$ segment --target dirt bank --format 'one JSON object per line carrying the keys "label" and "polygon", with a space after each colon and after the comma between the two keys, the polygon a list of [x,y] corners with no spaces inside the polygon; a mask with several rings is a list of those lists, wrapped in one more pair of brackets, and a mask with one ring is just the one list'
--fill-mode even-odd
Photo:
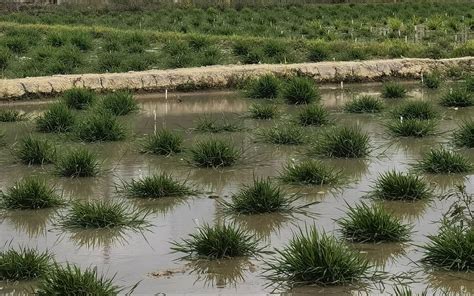
{"label": "dirt bank", "polygon": [[28,78],[0,80],[0,99],[13,99],[26,97],[45,96],[57,94],[74,87],[84,87],[99,91],[112,91],[122,89],[130,89],[136,91],[157,91],[167,89],[205,88],[223,88],[233,86],[237,82],[247,78],[272,73],[279,75],[285,75],[299,73],[313,78],[318,82],[360,81],[365,82],[382,80],[390,77],[407,78],[419,78],[421,74],[436,70],[443,72],[455,67],[465,71],[474,71],[474,57],[464,57],[462,58],[434,60],[430,59],[406,59],[335,62],[287,64],[232,65],[177,69],[173,70],[154,70],[139,72],[95,74],[60,75]]}

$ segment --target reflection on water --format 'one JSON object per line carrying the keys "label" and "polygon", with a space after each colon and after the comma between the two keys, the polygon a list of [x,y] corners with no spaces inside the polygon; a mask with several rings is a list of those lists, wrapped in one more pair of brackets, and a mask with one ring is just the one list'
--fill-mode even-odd
{"label": "reflection on water", "polygon": [[[263,261],[229,260],[214,262],[189,262],[187,272],[167,278],[147,277],[150,272],[183,263],[176,263],[179,254],[170,253],[169,242],[178,240],[196,231],[196,226],[205,223],[234,222],[256,235],[268,249],[279,248],[287,244],[297,226],[313,225],[337,235],[338,226],[333,222],[344,216],[348,204],[353,205],[363,201],[374,202],[364,198],[379,174],[392,169],[407,171],[430,148],[441,144],[449,146],[450,132],[463,119],[472,118],[474,108],[454,109],[441,109],[444,116],[440,123],[440,134],[423,139],[395,139],[387,135],[384,123],[388,114],[372,115],[345,114],[341,111],[344,103],[360,93],[379,94],[381,89],[381,84],[349,85],[343,90],[336,88],[322,89],[322,102],[331,112],[331,117],[335,125],[356,125],[369,134],[374,151],[366,160],[324,159],[322,161],[342,171],[346,178],[340,187],[316,186],[282,186],[287,192],[302,194],[301,203],[319,201],[307,209],[312,215],[287,216],[276,214],[232,217],[223,215],[219,199],[227,199],[244,184],[250,184],[256,176],[276,178],[287,161],[303,161],[308,158],[309,144],[289,147],[262,143],[252,135],[256,129],[274,125],[275,121],[262,121],[250,119],[245,114],[252,101],[240,98],[238,93],[216,92],[193,94],[170,94],[167,100],[159,94],[138,95],[141,112],[120,118],[128,130],[128,141],[113,143],[80,144],[65,136],[45,135],[54,142],[59,152],[74,147],[86,146],[97,154],[102,163],[102,172],[98,178],[73,179],[57,177],[53,166],[29,167],[18,163],[12,155],[9,146],[28,133],[35,133],[34,121],[9,124],[0,123],[0,129],[6,129],[5,146],[0,148],[0,184],[2,191],[26,175],[43,176],[63,189],[66,197],[73,200],[117,199],[116,184],[123,180],[142,177],[154,172],[163,172],[196,185],[201,194],[193,197],[146,200],[126,200],[139,208],[151,211],[149,217],[153,226],[144,233],[129,231],[123,232],[110,230],[66,232],[54,227],[55,211],[0,212],[0,239],[17,244],[51,250],[60,262],[70,261],[83,267],[97,266],[108,274],[117,274],[115,280],[118,285],[131,286],[140,281],[135,294],[165,293],[184,294],[262,294],[271,292],[261,274]],[[436,233],[438,225],[432,222],[441,218],[450,203],[438,201],[436,197],[431,201],[403,202],[377,201],[398,217],[411,222],[414,226],[413,240],[406,245],[390,244],[352,244],[375,264],[388,273],[410,273],[421,255],[416,246],[426,243],[426,235]],[[244,152],[242,161],[235,166],[216,170],[197,168],[190,164],[189,148],[197,140],[212,136],[228,139]],[[418,280],[409,286],[418,294],[429,286],[429,293],[444,289],[460,295],[474,292],[474,279],[472,274],[464,274],[458,279],[445,272],[431,273],[416,270]],[[183,134],[186,151],[169,157],[163,157],[139,153],[143,137],[163,126]],[[242,132],[211,135],[192,131],[197,119],[205,114],[238,120],[249,130]],[[306,287],[285,291],[289,295],[370,295],[387,294],[386,290],[375,287],[344,286],[340,287]],[[459,183],[465,184],[469,193],[474,191],[474,175],[426,176],[437,195]],[[418,85],[409,85],[412,99],[437,100],[440,91],[427,90],[422,94]],[[39,115],[47,106],[42,104],[23,102],[17,108]],[[284,123],[292,119],[298,107],[281,105],[282,116],[277,121]],[[26,286],[0,283],[0,294],[9,293],[16,294]],[[327,127],[306,128],[311,141]],[[462,153],[474,162],[474,149],[463,149]],[[400,100],[387,101],[388,108],[398,104]]]}
{"label": "reflection on water", "polygon": [[461,296],[474,294],[474,287],[472,284],[472,274],[467,273],[455,272],[437,272],[433,271],[428,273],[428,279],[430,284],[433,289],[443,295],[457,295]]}

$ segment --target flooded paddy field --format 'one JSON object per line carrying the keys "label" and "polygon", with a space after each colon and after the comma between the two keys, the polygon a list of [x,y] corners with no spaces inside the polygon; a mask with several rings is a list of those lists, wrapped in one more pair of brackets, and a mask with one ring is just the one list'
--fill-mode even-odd
{"label": "flooded paddy field", "polygon": [[[384,99],[387,109],[380,114],[350,114],[343,112],[344,104],[358,94],[380,95],[382,84],[348,84],[343,91],[336,86],[321,89],[321,104],[330,111],[331,124],[341,126],[358,126],[370,136],[371,152],[368,157],[357,159],[321,159],[343,172],[344,180],[340,186],[311,186],[281,185],[286,191],[301,195],[298,204],[317,202],[309,206],[306,212],[292,215],[270,214],[239,216],[227,215],[222,208],[222,200],[226,201],[244,185],[251,184],[256,177],[276,177],[288,161],[303,161],[310,158],[307,152],[311,144],[295,145],[279,145],[263,143],[256,133],[259,129],[289,122],[301,107],[279,104],[280,116],[272,120],[249,119],[248,109],[256,100],[246,99],[238,92],[170,93],[166,99],[162,94],[137,95],[140,111],[119,119],[127,128],[126,139],[122,141],[87,144],[81,143],[66,135],[40,134],[54,142],[58,153],[72,147],[86,147],[96,152],[101,163],[101,171],[97,177],[83,178],[68,178],[56,176],[54,165],[30,166],[20,163],[13,152],[20,139],[31,133],[37,134],[33,118],[41,114],[52,102],[40,101],[9,103],[1,106],[26,112],[31,119],[12,123],[0,123],[0,128],[5,134],[0,152],[0,187],[3,191],[25,176],[39,176],[47,179],[69,200],[114,200],[151,211],[147,218],[152,225],[141,231],[89,230],[76,231],[63,229],[56,222],[68,205],[50,210],[5,210],[0,213],[0,250],[13,246],[24,246],[51,251],[59,263],[70,262],[83,268],[97,267],[99,273],[112,277],[115,284],[125,287],[124,293],[133,288],[133,294],[245,294],[252,295],[270,293],[273,289],[262,275],[266,260],[276,255],[265,254],[259,259],[229,259],[216,261],[179,259],[183,254],[170,252],[171,242],[180,240],[195,232],[199,225],[233,222],[257,236],[260,244],[270,250],[285,246],[299,226],[314,225],[319,229],[341,237],[336,220],[345,216],[348,206],[371,200],[366,197],[379,175],[394,169],[406,172],[430,149],[441,146],[452,147],[452,133],[462,121],[474,118],[474,107],[450,108],[438,106],[441,91],[423,89],[416,83],[407,83],[408,99]],[[350,243],[350,247],[357,250],[379,269],[391,275],[379,282],[360,285],[304,287],[280,291],[292,295],[394,294],[394,287],[403,283],[417,293],[425,291],[430,295],[436,292],[452,295],[474,295],[474,275],[470,273],[429,270],[419,263],[422,253],[420,246],[428,242],[427,235],[437,234],[440,220],[451,204],[451,200],[440,200],[439,196],[454,189],[456,184],[464,184],[468,193],[474,193],[474,178],[472,174],[423,175],[435,191],[435,198],[413,202],[377,201],[404,221],[413,224],[413,231],[407,243]],[[442,116],[436,135],[420,138],[393,138],[387,131],[388,110],[409,99],[431,102]],[[116,186],[122,182],[150,175],[157,172],[164,172],[194,185],[200,193],[182,198],[167,197],[154,200],[128,199],[117,193]],[[233,167],[215,169],[194,167],[190,162],[189,148],[198,140],[210,137],[225,139],[243,150],[242,158]],[[163,128],[175,130],[184,136],[184,152],[166,157],[140,153],[145,136]],[[193,130],[203,115],[237,122],[244,128],[240,131],[211,134]],[[0,294],[19,295],[30,293],[36,282],[0,282]],[[328,127],[305,127],[309,140]],[[469,160],[474,162],[474,149],[455,149]]]}

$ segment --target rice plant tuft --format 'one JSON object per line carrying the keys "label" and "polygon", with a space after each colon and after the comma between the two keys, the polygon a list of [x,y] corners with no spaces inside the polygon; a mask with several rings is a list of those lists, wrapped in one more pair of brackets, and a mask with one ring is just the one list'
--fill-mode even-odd
{"label": "rice plant tuft", "polygon": [[247,93],[248,97],[258,99],[274,99],[278,97],[280,89],[280,82],[278,78],[271,74],[268,74],[251,81],[248,86]]}
{"label": "rice plant tuft", "polygon": [[419,138],[428,136],[434,134],[436,130],[438,124],[438,120],[427,120],[411,119],[403,120],[398,119],[394,119],[386,124],[387,129],[393,136],[398,137],[412,137]]}
{"label": "rice plant tuft", "polygon": [[132,198],[153,199],[165,197],[180,197],[189,195],[193,195],[197,192],[189,186],[187,181],[179,181],[173,178],[171,175],[162,173],[163,174],[156,174],[142,178],[137,180],[133,179],[129,182],[123,181],[118,190],[122,194],[127,197]]}
{"label": "rice plant tuft", "polygon": [[322,133],[319,137],[313,144],[311,151],[311,153],[322,157],[345,158],[360,158],[368,156],[371,150],[369,135],[363,132],[357,127],[350,127],[340,126],[328,130]]}
{"label": "rice plant tuft", "polygon": [[306,133],[304,129],[298,126],[289,124],[279,124],[272,127],[266,128],[261,129],[257,131],[257,136],[265,142],[274,144],[283,145],[300,145],[305,143],[307,139]]}
{"label": "rice plant tuft", "polygon": [[382,100],[373,96],[367,95],[358,96],[358,97],[346,103],[344,107],[344,110],[349,113],[380,113],[384,109],[384,105]]}
{"label": "rice plant tuft", "polygon": [[58,174],[65,177],[91,177],[96,176],[99,172],[99,163],[97,160],[97,156],[88,150],[83,148],[78,149],[70,150],[60,157],[56,164],[56,169]]}
{"label": "rice plant tuft", "polygon": [[30,135],[29,135],[22,139],[21,139],[16,150],[16,154],[19,159],[24,163],[30,165],[40,165],[52,163],[55,159],[56,155],[56,149],[54,145],[48,140],[40,138]]}
{"label": "rice plant tuft", "polygon": [[46,181],[36,178],[29,177],[16,182],[14,186],[7,188],[5,192],[0,191],[0,207],[8,209],[17,209],[21,210],[50,208],[61,205],[64,203],[63,199],[56,193],[56,189],[48,185]]}
{"label": "rice plant tuft", "polygon": [[266,120],[275,118],[278,114],[279,111],[277,105],[273,104],[258,103],[254,103],[249,107],[250,117],[256,119],[261,119]]}
{"label": "rice plant tuft", "polygon": [[314,226],[304,230],[300,229],[294,235],[288,244],[282,249],[276,249],[277,255],[273,260],[266,262],[265,275],[272,282],[278,285],[292,287],[308,285],[339,285],[350,284],[370,278],[369,274],[371,267],[367,260],[357,252],[352,250],[348,245],[332,236],[317,230]]}
{"label": "rice plant tuft", "polygon": [[206,224],[201,227],[199,227],[197,233],[190,234],[189,237],[179,242],[172,242],[171,248],[174,252],[178,252],[186,254],[185,258],[196,259],[200,258],[209,259],[223,259],[239,257],[256,256],[264,249],[259,247],[259,243],[255,236],[245,230],[234,224],[217,224],[213,226]]}
{"label": "rice plant tuft", "polygon": [[212,118],[208,116],[206,116],[199,118],[195,130],[201,132],[215,133],[226,132],[236,132],[244,130],[239,123],[230,121],[224,118],[220,120],[215,118]]}
{"label": "rice plant tuft", "polygon": [[61,103],[57,103],[50,106],[41,116],[37,118],[36,123],[37,130],[41,132],[56,133],[69,132],[72,128],[76,120],[75,114],[65,104]]}
{"label": "rice plant tuft", "polygon": [[113,278],[108,279],[103,276],[98,276],[96,268],[88,268],[82,271],[78,266],[68,264],[65,266],[55,265],[47,275],[41,279],[36,290],[36,294],[40,296],[55,295],[98,295],[109,296],[118,295],[123,289],[113,284]]}
{"label": "rice plant tuft", "polygon": [[116,116],[106,111],[89,114],[80,121],[76,127],[76,134],[79,139],[85,142],[112,141],[117,141],[125,139],[125,129],[123,125],[119,123]]}
{"label": "rice plant tuft", "polygon": [[297,115],[297,121],[300,125],[305,126],[320,126],[328,124],[330,121],[329,117],[329,113],[323,106],[319,105],[308,105],[298,111]]}
{"label": "rice plant tuft", "polygon": [[438,89],[442,81],[442,78],[440,74],[435,72],[432,73],[429,73],[424,76],[423,82],[423,86],[424,86],[431,89]]}
{"label": "rice plant tuft", "polygon": [[375,204],[369,205],[362,203],[353,207],[349,206],[348,209],[347,216],[339,220],[338,221],[342,235],[347,239],[356,242],[366,243],[367,242],[373,243],[388,242],[400,242],[407,241],[410,235],[411,230],[411,226],[402,222],[401,220],[391,214],[380,204]]}
{"label": "rice plant tuft", "polygon": [[230,201],[223,201],[221,202],[226,212],[237,215],[241,214],[245,215],[271,213],[289,213],[300,210],[308,205],[297,206],[295,203],[298,199],[298,195],[287,195],[277,184],[272,183],[270,179],[261,179],[255,178],[252,185],[245,185],[237,193],[232,196]]}
{"label": "rice plant tuft", "polygon": [[179,134],[172,131],[166,129],[162,129],[153,134],[148,136],[144,142],[142,151],[145,153],[150,153],[160,155],[169,155],[182,152],[183,150],[182,143],[183,145],[183,137]]}
{"label": "rice plant tuft", "polygon": [[464,88],[460,87],[460,88],[451,89],[441,97],[440,103],[442,106],[449,107],[466,107],[473,106],[474,104],[474,97],[473,93],[470,92]]}
{"label": "rice plant tuft", "polygon": [[26,117],[27,116],[23,113],[17,110],[11,109],[0,109],[0,122],[15,122],[24,120]]}
{"label": "rice plant tuft", "polygon": [[280,173],[280,178],[284,183],[302,185],[330,185],[339,184],[343,177],[341,171],[337,169],[327,165],[320,161],[314,160],[305,160],[295,164],[294,162],[290,162],[285,165]]}
{"label": "rice plant tuft", "polygon": [[436,119],[440,117],[439,113],[430,102],[426,101],[408,101],[401,104],[393,109],[391,113],[394,118],[398,119],[402,118],[404,120],[410,120],[414,119],[421,120],[432,120]]}
{"label": "rice plant tuft", "polygon": [[86,109],[92,105],[96,100],[96,95],[93,91],[89,89],[79,88],[74,88],[69,90],[68,90],[63,93],[63,102],[70,108],[80,110]]}
{"label": "rice plant tuft", "polygon": [[140,229],[147,225],[148,223],[146,219],[148,214],[146,211],[127,205],[122,202],[103,200],[95,200],[91,201],[83,201],[73,202],[70,209],[60,217],[59,225],[65,228],[72,229],[83,229],[114,228],[129,228]]}
{"label": "rice plant tuft", "polygon": [[102,100],[100,106],[111,113],[116,116],[123,116],[138,110],[139,109],[138,105],[136,101],[133,97],[133,94],[129,91],[118,91],[113,93],[107,94]]}
{"label": "rice plant tuft", "polygon": [[427,153],[423,157],[415,166],[419,170],[427,173],[436,174],[452,174],[469,173],[474,169],[474,165],[467,158],[460,154],[456,152],[448,150],[444,148],[439,148],[437,149],[432,149]]}
{"label": "rice plant tuft", "polygon": [[285,101],[289,104],[309,104],[320,99],[320,93],[313,80],[309,78],[295,76],[289,79],[285,84],[282,91],[282,96]]}
{"label": "rice plant tuft", "polygon": [[379,175],[379,176],[372,188],[371,196],[378,199],[405,201],[412,201],[428,199],[432,196],[433,192],[430,185],[419,176],[414,174],[397,172],[393,170]]}
{"label": "rice plant tuft", "polygon": [[406,97],[407,93],[407,91],[405,87],[398,83],[392,82],[391,82],[383,84],[382,97],[387,98],[402,98]]}
{"label": "rice plant tuft", "polygon": [[463,121],[459,126],[458,129],[455,130],[453,134],[453,138],[454,144],[458,147],[474,148],[474,120]]}
{"label": "rice plant tuft", "polygon": [[192,146],[190,150],[191,158],[192,163],[199,167],[210,167],[215,168],[232,166],[238,161],[241,156],[242,152],[227,140],[211,138],[198,141]]}
{"label": "rice plant tuft", "polygon": [[10,281],[33,280],[42,277],[48,273],[52,266],[52,262],[53,260],[52,255],[47,252],[39,252],[38,250],[29,248],[20,248],[16,250],[12,248],[4,251],[0,251],[0,280]]}

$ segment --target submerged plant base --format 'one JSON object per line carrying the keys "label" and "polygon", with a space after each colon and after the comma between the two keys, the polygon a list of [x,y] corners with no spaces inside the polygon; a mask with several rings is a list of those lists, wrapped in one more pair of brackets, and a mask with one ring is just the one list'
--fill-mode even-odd
{"label": "submerged plant base", "polygon": [[57,103],[50,106],[36,121],[37,130],[41,132],[50,133],[58,133],[67,132],[71,130],[76,120],[75,115],[65,104]]}
{"label": "submerged plant base", "polygon": [[333,128],[322,133],[320,137],[314,142],[310,153],[318,156],[338,158],[359,158],[368,156],[371,150],[369,135],[363,132],[357,127],[347,127],[343,126]]}
{"label": "submerged plant base", "polygon": [[320,93],[313,80],[309,78],[295,76],[286,81],[282,92],[282,96],[285,101],[289,104],[309,104],[320,99]]}
{"label": "submerged plant base", "polygon": [[383,101],[373,96],[365,95],[354,98],[356,99],[349,102],[344,106],[344,110],[349,113],[380,113],[384,108]]}
{"label": "submerged plant base", "polygon": [[306,143],[306,135],[305,131],[301,127],[294,125],[281,124],[268,128],[262,129],[257,132],[258,137],[264,141],[268,143],[283,145],[300,145]]}
{"label": "submerged plant base", "polygon": [[58,174],[65,177],[91,177],[96,176],[99,172],[99,163],[96,158],[96,155],[92,153],[89,150],[82,148],[78,149],[72,150],[61,156],[56,164],[56,169]]}
{"label": "submerged plant base", "polygon": [[132,198],[136,198],[153,199],[165,197],[180,197],[189,195],[193,195],[197,192],[189,186],[186,181],[179,181],[174,179],[171,175],[165,174],[161,174],[157,175],[153,175],[137,180],[132,179],[130,182],[123,181],[118,191],[126,196]]}
{"label": "submerged plant base", "polygon": [[386,124],[389,131],[393,136],[400,137],[412,137],[419,138],[428,136],[434,134],[436,130],[438,123],[436,120],[424,120],[414,119],[404,120],[394,119],[394,120]]}
{"label": "submerged plant base", "polygon": [[465,121],[461,123],[457,130],[454,131],[453,136],[454,144],[458,147],[474,148],[474,120],[469,120],[471,121]]}
{"label": "submerged plant base", "polygon": [[138,110],[139,109],[138,105],[136,101],[133,97],[133,94],[129,91],[118,91],[113,93],[107,94],[102,100],[100,106],[109,112],[116,116],[123,116]]}
{"label": "submerged plant base", "polygon": [[117,141],[125,139],[125,129],[122,124],[118,123],[117,117],[106,111],[96,110],[98,111],[89,114],[77,125],[76,130],[76,134],[79,139],[85,142],[114,141]]}
{"label": "submerged plant base", "polygon": [[182,152],[183,150],[182,144],[183,142],[183,138],[180,134],[164,129],[162,129],[153,134],[148,136],[145,141],[142,152],[149,153],[160,155],[169,155]]}
{"label": "submerged plant base", "polygon": [[0,109],[0,122],[15,122],[24,120],[26,117],[26,115],[17,110],[9,109]]}
{"label": "submerged plant base", "polygon": [[330,185],[339,184],[343,177],[341,171],[327,165],[320,161],[312,160],[306,160],[296,164],[292,162],[285,165],[282,170],[280,174],[280,179],[285,183],[303,185]]}
{"label": "submerged plant base", "polygon": [[190,149],[191,157],[192,162],[197,166],[202,167],[210,167],[214,168],[225,167],[231,166],[235,164],[241,156],[242,152],[231,144],[229,140],[227,141],[220,139],[212,139],[202,140],[198,142]]}
{"label": "submerged plant base", "polygon": [[17,182],[14,186],[9,188],[4,192],[0,192],[0,207],[11,209],[18,209],[22,210],[29,209],[39,209],[55,207],[63,204],[64,202],[60,196],[56,194],[54,187],[50,187],[45,181],[34,178],[27,178]]}
{"label": "submerged plant base", "polygon": [[40,165],[52,163],[55,159],[56,155],[56,148],[52,143],[45,139],[39,138],[29,135],[21,140],[17,149],[16,153],[19,159],[24,163],[30,165]]}
{"label": "submerged plant base", "polygon": [[373,243],[388,242],[402,242],[408,240],[411,230],[411,225],[403,224],[401,220],[393,216],[380,205],[374,204],[370,206],[364,203],[353,207],[349,206],[348,209],[347,217],[338,220],[338,223],[341,228],[341,232],[346,239],[356,242],[369,242]]}
{"label": "submerged plant base", "polygon": [[249,110],[251,119],[252,118],[257,119],[261,119],[266,120],[275,118],[278,114],[279,111],[277,106],[274,104],[257,103],[253,103],[250,107]]}
{"label": "submerged plant base", "polygon": [[0,280],[12,281],[29,280],[34,280],[47,274],[52,267],[53,257],[47,252],[39,252],[37,249],[23,248],[18,249],[20,250],[10,249],[0,252]]}
{"label": "submerged plant base", "polygon": [[277,257],[271,261],[266,262],[266,277],[276,285],[292,287],[308,285],[341,285],[358,282],[370,278],[369,272],[371,267],[366,259],[365,259],[358,253],[349,248],[345,243],[338,240],[334,237],[319,231],[314,226],[303,230],[301,229],[296,233],[287,246],[280,250],[276,249]]}
{"label": "submerged plant base", "polygon": [[434,174],[452,174],[469,173],[474,169],[474,165],[466,158],[462,155],[453,151],[450,151],[443,148],[438,149],[432,149],[422,157],[424,158],[418,162],[415,166],[418,169],[424,172]]}
{"label": "submerged plant base", "polygon": [[258,99],[273,99],[278,97],[280,89],[280,80],[273,75],[269,74],[260,77],[250,82],[248,87],[247,93],[248,97]]}
{"label": "submerged plant base", "polygon": [[433,191],[428,183],[427,183],[419,176],[412,174],[406,174],[394,171],[389,171],[380,175],[372,188],[374,190],[369,194],[375,198],[389,200],[411,201],[429,199],[432,195]]}
{"label": "submerged plant base", "polygon": [[220,120],[206,116],[199,119],[196,126],[195,130],[202,132],[216,133],[225,132],[236,132],[241,131],[244,129],[243,128],[240,124],[223,119]]}
{"label": "submerged plant base", "polygon": [[390,82],[383,85],[382,97],[387,98],[402,98],[406,96],[407,95],[407,91],[405,87],[398,83]]}
{"label": "submerged plant base", "polygon": [[396,119],[410,120],[414,119],[421,120],[432,120],[437,119],[441,116],[439,113],[431,103],[426,101],[408,101],[396,107],[392,111],[392,116]]}
{"label": "submerged plant base", "polygon": [[297,115],[297,121],[300,125],[305,126],[320,126],[328,124],[330,122],[329,117],[329,112],[325,108],[320,105],[309,105],[300,110]]}
{"label": "submerged plant base", "polygon": [[474,104],[474,97],[473,93],[470,92],[464,88],[457,88],[451,90],[443,96],[441,98],[440,103],[442,106],[449,107],[466,107],[473,106]]}
{"label": "submerged plant base", "polygon": [[258,241],[255,236],[233,224],[219,224],[212,226],[207,224],[197,229],[197,233],[188,235],[190,237],[179,242],[173,242],[171,248],[174,252],[178,252],[186,254],[186,258],[222,259],[249,256],[257,256],[264,250],[259,245]]}
{"label": "submerged plant base", "polygon": [[93,104],[96,99],[96,94],[92,90],[80,88],[74,88],[64,92],[63,97],[63,101],[68,107],[73,109],[82,110],[87,108]]}

